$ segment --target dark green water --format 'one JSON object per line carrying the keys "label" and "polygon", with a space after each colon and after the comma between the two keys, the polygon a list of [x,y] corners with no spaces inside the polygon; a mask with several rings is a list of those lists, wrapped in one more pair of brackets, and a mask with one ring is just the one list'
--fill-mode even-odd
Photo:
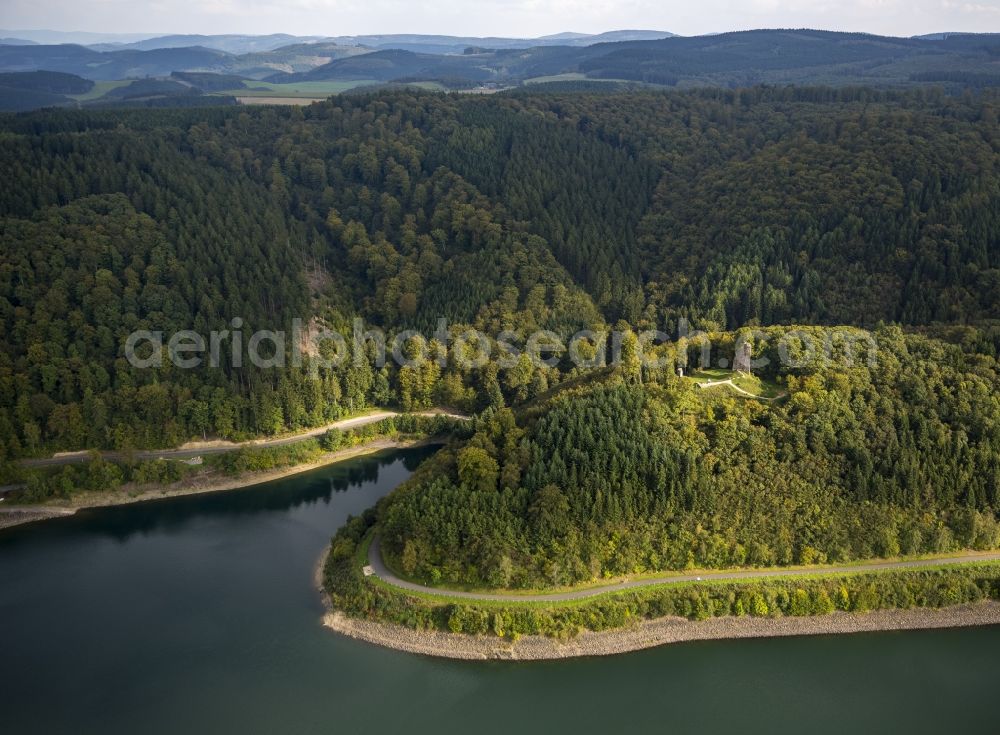
{"label": "dark green water", "polygon": [[319,626],[322,607],[312,584],[312,568],[332,533],[350,513],[358,513],[406,478],[428,449],[361,459],[275,483],[233,492],[100,510],[0,533],[0,733],[130,733],[453,733],[661,732],[666,733],[1000,733],[997,672],[1000,659],[1000,628],[750,641],[723,641],[670,646],[615,658],[517,664],[442,661],[393,652],[343,638]]}

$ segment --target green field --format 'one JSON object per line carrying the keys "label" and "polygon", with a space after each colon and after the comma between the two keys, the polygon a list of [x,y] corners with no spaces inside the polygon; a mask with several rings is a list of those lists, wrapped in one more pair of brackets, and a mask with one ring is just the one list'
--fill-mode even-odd
{"label": "green field", "polygon": [[602,78],[591,78],[582,73],[573,72],[560,74],[535,77],[524,80],[523,84],[527,85],[536,84],[541,84],[555,82],[577,81],[596,82],[619,83],[642,84],[633,80]]}
{"label": "green field", "polygon": [[699,383],[729,380],[733,377],[733,373],[730,369],[716,368],[703,368],[691,371],[687,376],[692,380]]}
{"label": "green field", "polygon": [[576,81],[589,80],[583,73],[567,73],[530,78],[523,81],[524,85],[546,83],[550,82],[571,81]]}
{"label": "green field", "polygon": [[[349,81],[310,81],[289,83],[285,84],[272,82],[256,81],[250,81],[246,82],[248,88],[229,90],[218,93],[240,97],[278,97],[301,98],[319,98],[342,93],[357,87],[381,84],[376,80],[351,80]],[[439,91],[445,89],[439,82],[417,82],[406,85],[423,89]]]}
{"label": "green field", "polygon": [[693,371],[687,378],[697,383],[706,383],[722,381],[730,381],[740,389],[757,397],[767,399],[775,399],[783,394],[781,387],[773,381],[762,378],[756,375],[741,373],[736,373],[728,369],[716,368],[704,368]]}
{"label": "green field", "polygon": [[75,95],[66,95],[77,101],[82,102],[91,101],[102,97],[110,91],[116,88],[128,85],[134,80],[124,80],[96,81],[92,89],[83,94]]}
{"label": "green field", "polygon": [[734,375],[733,382],[736,386],[747,392],[762,398],[772,399],[781,396],[783,391],[777,384],[772,381],[762,378],[756,375],[742,373]]}
{"label": "green field", "polygon": [[360,86],[377,84],[377,80],[353,80],[351,81],[308,81],[283,84],[263,81],[250,81],[246,82],[248,88],[228,90],[218,94],[246,97],[260,96],[265,97],[290,97],[309,98],[324,97],[340,93]]}

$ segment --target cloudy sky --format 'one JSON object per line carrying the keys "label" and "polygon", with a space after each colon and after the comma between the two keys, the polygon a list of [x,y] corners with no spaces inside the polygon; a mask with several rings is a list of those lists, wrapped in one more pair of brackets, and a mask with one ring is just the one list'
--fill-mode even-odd
{"label": "cloudy sky", "polygon": [[345,35],[375,33],[430,33],[530,37],[566,31],[587,32],[629,28],[665,30],[686,35],[767,27],[807,27],[868,32],[900,36],[939,31],[1000,31],[1000,0],[739,0],[481,0],[149,0],[0,0],[0,29],[44,29],[71,31],[167,33],[261,33],[282,32],[306,35]]}

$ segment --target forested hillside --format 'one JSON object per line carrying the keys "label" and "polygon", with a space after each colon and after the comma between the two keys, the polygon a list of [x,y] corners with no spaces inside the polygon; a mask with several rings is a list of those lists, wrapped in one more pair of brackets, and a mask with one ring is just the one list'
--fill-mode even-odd
{"label": "forested hillside", "polygon": [[[995,547],[1000,543],[1000,406],[997,361],[890,327],[876,333],[879,349],[874,365],[826,366],[822,359],[774,373],[789,393],[786,400],[763,402],[721,389],[703,390],[670,372],[654,374],[643,385],[627,374],[562,394],[525,414],[491,410],[481,417],[474,438],[438,455],[378,509],[383,551],[405,575],[436,583],[499,587],[560,586],[593,579],[671,569],[806,564]],[[787,331],[776,327],[766,332],[772,342]]]}
{"label": "forested hillside", "polygon": [[374,403],[416,408],[441,403],[470,410],[516,404],[542,394],[572,374],[572,366],[442,367],[430,360],[402,369],[349,362],[333,370],[232,368],[224,349],[222,370],[136,369],[123,360],[122,341],[132,330],[225,329],[287,329],[294,317],[347,332],[354,316],[387,329],[432,329],[440,317],[487,331],[551,329],[562,333],[619,322],[674,331],[682,315],[698,327],[733,328],[747,324],[832,323],[972,324],[969,333],[935,335],[972,343],[985,361],[995,357],[1000,303],[1000,183],[996,96],[764,88],[738,91],[518,95],[469,98],[407,92],[344,97],[303,108],[47,112],[0,118],[0,407],[0,432],[6,457],[73,448],[169,445],[201,436],[241,437],[315,425]]}
{"label": "forested hillside", "polygon": [[47,71],[33,71],[16,73],[0,73],[0,111],[5,112],[25,111],[50,106],[60,106],[70,102],[68,95],[86,93],[94,87],[94,82],[71,74]]}
{"label": "forested hillside", "polygon": [[708,91],[689,95],[629,95],[624,105],[618,96],[557,97],[547,107],[564,119],[607,139],[633,146],[659,164],[662,176],[639,233],[649,301],[659,318],[680,315],[724,329],[751,323],[811,322],[869,324],[885,319],[910,324],[1000,318],[1000,177],[1000,128],[997,124],[997,97],[948,99],[932,91],[899,96],[864,90],[787,90]]}

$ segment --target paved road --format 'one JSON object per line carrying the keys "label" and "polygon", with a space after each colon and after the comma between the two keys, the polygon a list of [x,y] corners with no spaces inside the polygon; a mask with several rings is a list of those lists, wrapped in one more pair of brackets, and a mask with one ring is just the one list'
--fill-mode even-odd
{"label": "paved road", "polygon": [[628,581],[602,586],[551,594],[498,594],[458,591],[428,587],[400,579],[385,566],[381,553],[379,538],[375,536],[369,548],[369,563],[373,568],[375,575],[391,585],[407,590],[467,599],[511,602],[526,601],[555,602],[576,600],[612,592],[677,582],[733,580],[772,577],[789,577],[820,574],[833,574],[914,568],[981,561],[1000,561],[1000,552],[964,555],[956,557],[889,562],[880,562],[849,566],[840,566],[805,569],[791,569],[760,571],[708,572],[701,575],[683,574]]}
{"label": "paved road", "polygon": [[[131,458],[141,460],[162,459],[184,459],[211,454],[225,453],[248,447],[275,447],[293,444],[321,435],[332,429],[349,429],[377,422],[383,419],[401,415],[394,411],[382,411],[366,415],[345,419],[301,433],[279,438],[253,440],[241,443],[220,442],[205,446],[195,446],[188,448],[146,451],[138,451],[130,453],[110,451],[98,452],[100,456],[108,460],[126,460]],[[51,457],[21,460],[20,464],[25,467],[35,467],[56,466],[90,461],[94,452],[82,451],[57,455]],[[422,412],[415,414],[423,416],[444,415],[452,418],[467,419],[464,415],[440,412]]]}

